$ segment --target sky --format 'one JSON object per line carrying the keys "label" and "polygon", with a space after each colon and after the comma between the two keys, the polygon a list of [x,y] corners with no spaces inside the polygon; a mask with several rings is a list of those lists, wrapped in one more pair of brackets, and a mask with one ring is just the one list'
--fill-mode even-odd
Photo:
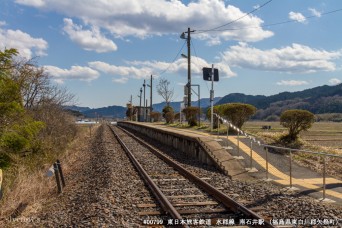
{"label": "sky", "polygon": [[[323,85],[335,85],[342,82],[342,34],[340,30],[342,18],[342,0],[206,0],[84,0],[0,0],[0,50],[15,48],[19,50],[21,56],[28,59],[35,58],[38,64],[50,75],[52,82],[66,88],[77,97],[77,105],[92,108],[106,107],[113,105],[126,106],[132,96],[134,106],[139,104],[139,91],[145,81],[150,84],[150,76],[153,75],[153,103],[163,102],[162,97],[157,94],[155,86],[161,77],[167,79],[174,90],[173,101],[182,101],[184,94],[184,86],[187,82],[187,59],[180,54],[188,55],[186,41],[179,36],[188,29],[194,30],[191,34],[191,75],[192,84],[200,85],[200,98],[209,98],[211,83],[203,80],[202,68],[214,65],[219,71],[219,81],[214,83],[215,97],[222,96],[232,93],[243,93],[251,95],[271,95],[286,91],[298,91]],[[146,99],[151,89],[146,86]],[[193,92],[192,101],[197,100],[197,95]]]}

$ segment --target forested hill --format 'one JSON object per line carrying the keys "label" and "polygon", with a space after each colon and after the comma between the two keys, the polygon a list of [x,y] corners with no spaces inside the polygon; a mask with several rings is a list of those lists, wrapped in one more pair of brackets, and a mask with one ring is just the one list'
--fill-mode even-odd
{"label": "forested hill", "polygon": [[[254,118],[259,119],[266,119],[270,117],[275,117],[280,115],[283,110],[290,109],[303,109],[308,110],[316,114],[329,113],[342,113],[342,84],[334,86],[329,86],[325,85],[297,92],[284,92],[274,95],[269,96],[259,95],[247,95],[240,93],[234,93],[227,95],[222,98],[217,96],[214,101],[215,105],[234,102],[238,102],[251,104],[258,108],[258,111]],[[87,107],[68,106],[67,109],[79,111],[87,117],[92,117],[101,116],[123,118],[125,115],[127,108],[119,106],[112,106],[95,109],[91,109]],[[161,112],[165,106],[165,102],[153,104],[154,111]],[[210,103],[208,98],[201,98],[201,107],[204,108],[208,107]],[[170,104],[174,109],[178,113],[181,102],[171,102]],[[197,101],[193,101],[192,103],[193,107],[198,105]]]}
{"label": "forested hill", "polygon": [[[166,105],[166,103],[164,102],[160,102],[162,103],[153,104],[153,110],[158,112],[162,112],[162,110]],[[210,107],[210,99],[208,98],[201,98],[200,100],[200,104],[201,108],[207,108],[209,105]],[[180,108],[180,103],[181,105],[182,101],[176,101],[174,102],[170,102],[170,106],[174,109],[175,112],[179,112]],[[198,107],[198,101],[196,100],[191,102],[192,106]],[[214,103],[218,102],[221,98],[222,97],[215,97],[214,99]]]}
{"label": "forested hill", "polygon": [[238,102],[247,103],[253,105],[258,108],[259,111],[255,117],[259,119],[264,119],[272,115],[279,116],[282,111],[288,109],[303,109],[308,110],[316,114],[327,113],[342,113],[342,84],[333,86],[329,86],[325,85],[297,92],[283,92],[275,95],[267,96],[263,96],[259,95],[255,96],[251,95],[247,95],[239,93],[235,93],[224,96],[217,104],[221,104],[234,102]]}
{"label": "forested hill", "polygon": [[115,105],[113,106],[104,107],[102,108],[90,109],[83,111],[82,110],[82,114],[89,118],[104,117],[120,118],[124,118],[126,116],[126,112],[127,108],[125,107],[119,106],[115,106]]}

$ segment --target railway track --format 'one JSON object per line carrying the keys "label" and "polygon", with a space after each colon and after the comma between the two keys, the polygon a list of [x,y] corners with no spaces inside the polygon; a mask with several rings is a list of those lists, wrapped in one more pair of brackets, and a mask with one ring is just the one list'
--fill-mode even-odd
{"label": "railway track", "polygon": [[[273,227],[259,215],[234,200],[222,192],[208,183],[211,177],[199,176],[189,171],[168,157],[152,146],[123,129],[117,127],[109,126],[115,137],[125,151],[146,184],[154,195],[155,199],[139,199],[145,202],[137,205],[140,210],[139,214],[146,225],[173,225],[185,227],[196,225],[200,226],[215,225],[237,225],[244,221],[247,226],[249,225],[267,227]],[[159,204],[154,203],[156,198]]]}

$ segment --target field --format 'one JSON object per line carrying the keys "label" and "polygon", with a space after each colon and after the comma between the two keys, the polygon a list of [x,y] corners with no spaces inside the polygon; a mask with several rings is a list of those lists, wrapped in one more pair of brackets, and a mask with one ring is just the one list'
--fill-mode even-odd
{"label": "field", "polygon": [[[315,146],[324,147],[328,148],[335,149],[342,151],[342,123],[328,122],[317,122],[307,131],[301,133],[300,137],[309,144]],[[268,122],[254,121],[250,121],[245,123],[243,129],[254,134],[258,134],[263,133],[265,134],[270,133],[281,133],[286,131],[286,128],[282,127],[279,122]],[[263,130],[261,126],[271,126],[271,130]]]}

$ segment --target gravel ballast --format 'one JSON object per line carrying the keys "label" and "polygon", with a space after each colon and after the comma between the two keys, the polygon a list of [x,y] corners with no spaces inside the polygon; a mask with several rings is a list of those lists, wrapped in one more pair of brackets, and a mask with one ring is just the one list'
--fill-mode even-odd
{"label": "gravel ballast", "polygon": [[[136,205],[144,202],[157,203],[136,171],[125,153],[117,142],[107,126],[103,125],[99,127],[88,150],[83,152],[79,159],[82,165],[66,177],[67,186],[62,194],[47,201],[45,207],[35,215],[40,219],[40,223],[34,226],[53,227],[59,226],[64,227],[142,227],[142,217],[137,214],[141,211]],[[288,219],[327,219],[335,221],[342,218],[341,206],[320,203],[309,197],[285,191],[278,186],[258,180],[251,182],[233,181],[212,167],[205,167],[198,162],[171,148],[166,147],[147,138],[142,137],[161,150],[164,154],[176,160],[184,167],[199,176],[209,178],[207,181],[214,186],[223,188],[224,193],[250,208],[258,208],[257,213],[269,219],[280,221]],[[158,219],[158,216],[152,218]]]}

